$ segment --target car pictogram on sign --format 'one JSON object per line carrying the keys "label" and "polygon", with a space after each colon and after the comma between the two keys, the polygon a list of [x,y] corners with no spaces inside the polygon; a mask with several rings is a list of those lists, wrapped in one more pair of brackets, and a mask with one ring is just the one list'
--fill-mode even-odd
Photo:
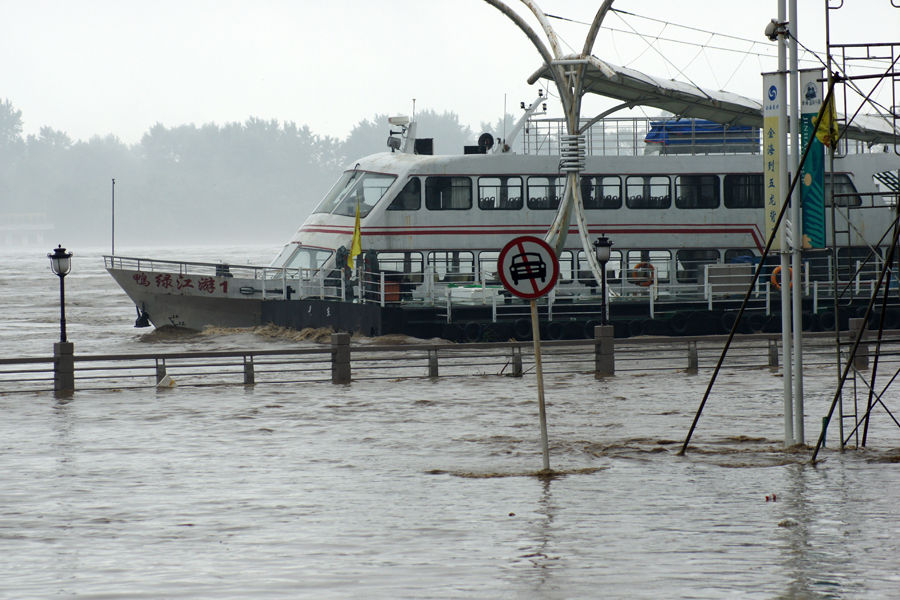
{"label": "car pictogram on sign", "polygon": [[505,288],[516,297],[527,299],[536,299],[548,293],[556,284],[559,274],[559,264],[554,250],[543,240],[533,236],[525,235],[511,239],[501,250],[497,258],[498,274]]}
{"label": "car pictogram on sign", "polygon": [[513,256],[511,262],[509,270],[514,283],[527,279],[534,280],[539,278],[543,283],[546,279],[547,273],[546,264],[539,254],[535,252],[525,252]]}

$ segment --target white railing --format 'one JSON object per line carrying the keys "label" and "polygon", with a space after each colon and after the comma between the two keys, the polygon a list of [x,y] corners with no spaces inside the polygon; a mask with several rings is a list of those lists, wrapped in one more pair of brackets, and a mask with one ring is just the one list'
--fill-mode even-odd
{"label": "white railing", "polygon": [[[491,320],[495,322],[512,314],[527,316],[527,302],[512,295],[495,281],[440,281],[430,266],[423,272],[370,272],[359,270],[349,279],[340,277],[338,271],[178,261],[112,256],[104,256],[106,268],[113,269],[233,277],[242,295],[254,295],[271,300],[319,298],[325,300],[372,303],[382,306],[417,305],[441,308],[447,322],[453,322],[454,307],[490,306]],[[646,305],[646,316],[655,318],[658,312],[668,312],[674,304],[692,304],[702,309],[712,310],[726,302],[731,305],[742,299],[752,278],[755,265],[704,265],[699,283],[660,282],[655,276],[650,285],[637,285],[626,276],[607,282],[608,303],[613,313],[617,304]],[[855,260],[852,269],[845,269],[836,283],[832,280],[829,257],[814,265],[804,261],[801,283],[803,297],[812,301],[814,313],[829,304],[836,286],[842,299],[870,297],[876,286],[882,263],[865,264]],[[599,286],[586,284],[575,279],[561,281],[553,291],[540,301],[541,308],[552,321],[557,303],[584,307],[584,314],[595,312],[599,315],[601,299]],[[751,294],[752,305],[768,314],[778,310],[781,294],[771,280],[771,268],[767,267]]]}

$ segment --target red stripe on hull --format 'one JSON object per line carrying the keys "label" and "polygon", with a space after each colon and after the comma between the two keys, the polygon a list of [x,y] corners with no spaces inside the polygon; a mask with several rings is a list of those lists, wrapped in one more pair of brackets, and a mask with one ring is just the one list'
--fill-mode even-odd
{"label": "red stripe on hull", "polygon": [[[627,225],[595,226],[589,228],[589,234],[623,234],[627,235],[648,234],[710,235],[715,234],[749,234],[760,251],[764,245],[758,227],[752,225],[724,224],[699,227],[695,225],[682,224],[661,226],[643,225]],[[546,232],[546,228],[534,227],[513,227],[499,228],[494,225],[471,225],[463,227],[454,226],[402,227],[392,227],[362,228],[361,236],[411,236],[434,235],[541,235]],[[352,235],[353,227],[314,225],[300,228],[304,232],[343,235]],[[570,227],[569,234],[577,236],[577,228]]]}

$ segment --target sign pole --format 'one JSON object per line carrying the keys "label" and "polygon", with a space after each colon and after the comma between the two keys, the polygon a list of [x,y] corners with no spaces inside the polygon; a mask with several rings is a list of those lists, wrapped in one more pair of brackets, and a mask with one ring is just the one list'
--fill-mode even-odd
{"label": "sign pole", "polygon": [[537,307],[535,299],[531,299],[530,304],[536,374],[538,390],[539,415],[541,435],[541,440],[543,459],[543,471],[549,472],[550,470],[547,427],[542,369],[540,332]]}
{"label": "sign pole", "polygon": [[499,278],[507,290],[518,297],[530,301],[532,333],[538,391],[539,415],[543,461],[542,474],[550,474],[547,427],[541,354],[540,331],[536,299],[546,294],[555,286],[559,276],[559,263],[555,253],[545,240],[531,236],[519,236],[509,241],[499,253],[497,261]]}

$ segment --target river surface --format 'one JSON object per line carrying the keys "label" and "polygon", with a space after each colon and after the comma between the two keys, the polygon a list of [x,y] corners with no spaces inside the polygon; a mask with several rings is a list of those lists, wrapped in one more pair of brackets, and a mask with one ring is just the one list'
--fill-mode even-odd
{"label": "river surface", "polygon": [[[542,465],[535,376],[372,380],[341,386],[325,383],[80,392],[61,400],[48,393],[0,394],[0,598],[535,598],[897,598],[900,591],[900,432],[882,409],[872,418],[867,449],[836,452],[832,431],[817,467],[809,464],[811,448],[782,449],[781,374],[758,370],[727,371],[720,376],[686,456],[677,455],[708,382],[709,372],[628,372],[600,381],[587,374],[551,374],[545,380],[552,478],[537,476]],[[136,310],[103,269],[102,250],[76,250],[73,271],[66,279],[68,334],[77,354],[304,346],[315,342],[234,330],[179,337],[132,328]],[[5,252],[0,270],[0,356],[48,356],[59,336],[58,279],[49,272],[48,250]],[[278,248],[123,250],[123,255],[265,264]],[[807,443],[813,444],[833,394],[835,368],[814,367],[805,376]]]}

